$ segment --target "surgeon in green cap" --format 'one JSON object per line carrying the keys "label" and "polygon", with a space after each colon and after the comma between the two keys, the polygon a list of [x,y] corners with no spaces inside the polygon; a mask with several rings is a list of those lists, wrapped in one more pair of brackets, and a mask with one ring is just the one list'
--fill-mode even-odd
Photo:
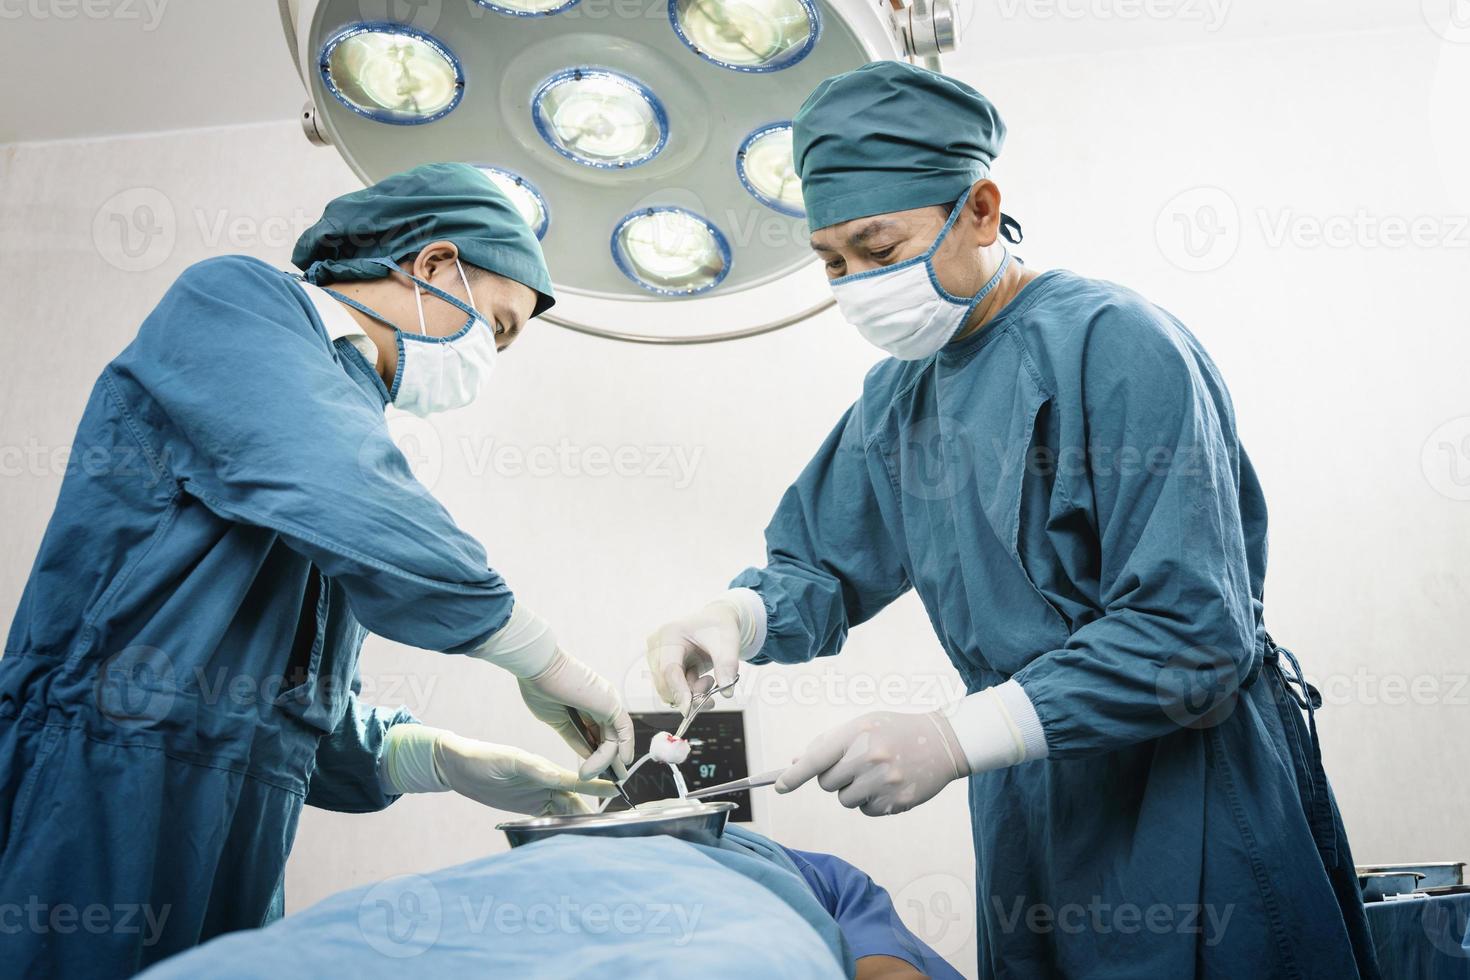
{"label": "surgeon in green cap", "polygon": [[[284,868],[303,804],[351,813],[381,810],[404,793],[455,791],[492,807],[529,814],[587,812],[586,799],[616,792],[598,773],[632,760],[632,725],[613,686],[560,648],[551,629],[517,599],[480,547],[415,478],[384,423],[389,404],[420,415],[477,407],[499,355],[554,298],[538,242],[505,196],[473,166],[425,165],[333,201],[295,247],[296,276],[242,255],[213,258],[186,269],[99,379],[80,423],[61,492],[0,661],[0,909],[40,908],[38,924],[5,929],[2,973],[17,976],[122,976],[225,931],[260,926],[281,913]],[[588,756],[567,709],[575,708],[600,731],[600,746],[575,772],[519,749],[421,725],[405,710],[374,708],[359,700],[358,656],[368,631],[413,646],[472,657],[512,672],[531,712]],[[54,910],[132,909],[129,928],[52,928]],[[515,719],[486,717],[483,731],[513,730]]]}
{"label": "surgeon in green cap", "polygon": [[794,118],[794,151],[812,237],[843,318],[889,356],[869,372],[858,398],[781,500],[767,530],[767,563],[736,575],[727,594],[652,634],[647,651],[656,687],[669,703],[685,704],[705,672],[725,684],[742,664],[799,663],[841,652],[847,633],[914,589],[968,694],[938,711],[864,713],[816,738],[775,784],[784,793],[810,781],[871,816],[901,813],[966,780],[973,824],[980,977],[1377,977],[1377,969],[1346,836],[1321,762],[1314,715],[1321,702],[1291,653],[1266,634],[1263,612],[1267,517],[1261,486],[1240,442],[1227,386],[1202,346],[1176,318],[1128,288],[1063,271],[1038,272],[1016,262],[1006,243],[1019,237],[990,174],[1006,134],[996,107],[965,83],[909,65],[883,61],[822,81]]}

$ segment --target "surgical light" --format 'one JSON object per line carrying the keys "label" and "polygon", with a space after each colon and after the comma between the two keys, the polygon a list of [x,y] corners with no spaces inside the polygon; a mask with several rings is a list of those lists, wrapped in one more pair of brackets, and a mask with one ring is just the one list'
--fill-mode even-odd
{"label": "surgical light", "polygon": [[309,98],[300,120],[309,140],[332,147],[366,184],[428,161],[464,161],[486,168],[539,237],[559,302],[543,320],[597,336],[654,344],[702,343],[751,336],[803,321],[832,305],[832,295],[810,248],[799,181],[792,165],[790,121],[804,97],[826,78],[876,60],[908,57],[932,66],[958,39],[952,0],[661,0],[619,17],[619,0],[476,0],[387,3],[383,0],[277,0],[285,36]]}
{"label": "surgical light", "polygon": [[738,71],[775,71],[790,67],[808,54],[817,42],[820,22],[813,0],[670,0],[669,13],[676,33],[693,51],[716,65]]}
{"label": "surgical light", "polygon": [[474,0],[479,6],[503,14],[526,17],[547,16],[560,13],[576,5],[580,0],[493,0]]}
{"label": "surgical light", "polygon": [[649,207],[625,216],[612,233],[613,260],[627,277],[647,290],[667,296],[693,295],[712,289],[725,279],[730,267],[730,249],[725,237],[712,223],[692,212],[678,207]]}
{"label": "surgical light", "polygon": [[458,61],[445,45],[426,33],[401,24],[373,23],[355,25],[334,35],[321,49],[320,71],[325,86],[335,98],[354,111],[377,121],[398,124],[420,124],[439,119],[453,110],[463,96],[464,80]]}
{"label": "surgical light", "polygon": [[736,167],[739,178],[748,191],[758,200],[780,213],[795,217],[803,217],[805,213],[800,180],[795,171],[793,156],[792,127],[791,123],[776,123],[756,129],[746,137],[737,152]]}
{"label": "surgical light", "polygon": [[515,172],[492,166],[482,165],[478,168],[507,196],[539,240],[544,237],[549,227],[549,209],[540,191],[525,178]]}
{"label": "surgical light", "polygon": [[561,70],[540,85],[532,100],[532,113],[537,130],[552,148],[569,159],[588,166],[606,168],[634,167],[653,158],[662,150],[668,138],[668,118],[661,103],[646,86],[627,75],[605,69],[586,67]]}

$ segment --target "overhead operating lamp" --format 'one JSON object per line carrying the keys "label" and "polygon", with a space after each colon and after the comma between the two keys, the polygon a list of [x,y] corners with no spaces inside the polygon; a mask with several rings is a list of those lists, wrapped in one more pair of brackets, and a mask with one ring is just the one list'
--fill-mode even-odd
{"label": "overhead operating lamp", "polygon": [[334,146],[357,176],[369,183],[427,161],[461,161],[479,166],[504,190],[542,242],[560,302],[544,319],[584,333],[644,343],[697,343],[751,336],[802,321],[832,304],[808,245],[799,180],[792,165],[791,117],[821,79],[873,60],[907,58],[938,68],[938,56],[957,44],[955,0],[380,0],[278,0],[284,31],[309,97],[301,119],[312,142]]}

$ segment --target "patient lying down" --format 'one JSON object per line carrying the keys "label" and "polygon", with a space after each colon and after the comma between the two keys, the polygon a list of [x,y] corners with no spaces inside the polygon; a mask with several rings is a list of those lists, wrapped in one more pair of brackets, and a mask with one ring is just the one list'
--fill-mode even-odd
{"label": "patient lying down", "polygon": [[658,978],[719,977],[856,977],[860,980],[895,980],[929,976],[956,980],[960,975],[902,924],[887,893],[860,870],[832,856],[791,850],[733,824],[717,848],[666,837],[618,838],[562,835],[427,875],[408,875],[338,894],[263,928],[229,934],[157,965],[146,977],[341,975]]}

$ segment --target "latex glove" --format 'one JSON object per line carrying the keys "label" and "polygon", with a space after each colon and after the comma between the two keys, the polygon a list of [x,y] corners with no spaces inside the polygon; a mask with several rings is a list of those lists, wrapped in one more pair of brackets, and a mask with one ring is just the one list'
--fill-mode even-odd
{"label": "latex glove", "polygon": [[580,794],[602,797],[617,795],[616,786],[605,780],[586,780],[544,758],[518,748],[466,738],[444,730],[416,724],[398,724],[388,730],[379,777],[384,789],[391,794],[453,791],[490,807],[531,815],[590,813],[594,810]]}
{"label": "latex glove", "polygon": [[[470,655],[502,667],[518,677],[521,695],[535,717],[553,727],[584,761],[578,773],[585,779],[600,774],[612,764],[618,776],[634,760],[633,725],[613,685],[561,650],[548,624],[518,601],[505,625]],[[590,751],[567,711],[572,706],[598,728],[601,739],[597,751]]]}
{"label": "latex glove", "polygon": [[843,805],[874,816],[902,812],[929,800],[953,779],[1048,757],[1049,750],[1042,724],[1028,695],[1014,678],[970,695],[943,709],[923,714],[871,712],[830,731],[813,741],[776,783],[777,792],[789,792],[817,775],[821,788],[836,793]]}
{"label": "latex glove", "polygon": [[[741,661],[755,655],[764,641],[766,626],[764,605],[757,594],[746,588],[730,592],[691,615],[666,623],[648,638],[646,655],[655,689],[662,700],[682,713],[686,712],[693,695],[705,692],[712,685],[724,688],[735,679]],[[733,690],[726,690],[725,697],[733,697]],[[712,671],[713,681],[704,676]]]}
{"label": "latex glove", "polygon": [[788,793],[815,777],[823,790],[836,793],[843,807],[859,809],[870,817],[904,812],[931,799],[950,782],[970,774],[966,758],[949,722],[940,711],[918,714],[879,711],[862,715],[819,736],[801,754],[774,785],[778,793]]}
{"label": "latex glove", "polygon": [[[634,726],[613,685],[581,662],[558,649],[547,667],[536,675],[518,680],[521,694],[532,715],[552,727],[583,760],[578,774],[585,780],[597,775],[617,763],[626,768],[634,760]],[[588,721],[599,729],[601,741],[596,750],[590,751],[567,711],[568,707],[576,708]]]}

